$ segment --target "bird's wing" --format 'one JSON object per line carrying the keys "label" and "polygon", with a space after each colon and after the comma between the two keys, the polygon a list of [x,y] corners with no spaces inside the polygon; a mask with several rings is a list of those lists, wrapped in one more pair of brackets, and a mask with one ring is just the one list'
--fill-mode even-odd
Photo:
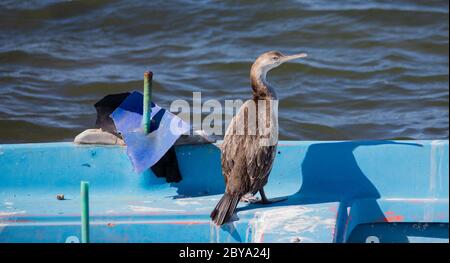
{"label": "bird's wing", "polygon": [[247,173],[250,179],[251,191],[253,193],[255,193],[261,189],[267,182],[268,176],[272,168],[273,163],[275,156],[276,150],[276,146],[263,146],[259,145],[259,142],[257,142],[247,146],[252,150],[247,151],[246,159],[247,165]]}
{"label": "bird's wing", "polygon": [[226,131],[221,148],[222,152],[222,170],[227,186],[227,191],[236,192],[245,192],[242,194],[245,194],[248,188],[248,184],[249,180],[246,167],[247,166],[246,159],[246,145],[248,145],[250,140],[249,136],[244,135],[238,130],[242,128],[242,125],[247,125],[244,121],[246,111],[244,110],[251,101],[246,101],[241,107],[238,113],[232,119]]}
{"label": "bird's wing", "polygon": [[[258,132],[249,119],[245,117],[248,113],[247,107],[251,101],[247,101],[242,106],[238,113],[232,120],[226,132],[222,146],[222,169],[227,186],[227,190],[234,191],[242,191],[244,194],[250,191],[253,192],[257,191],[267,183],[267,177],[272,167],[272,164],[275,156],[276,146],[261,146]],[[252,131],[253,127],[255,133],[243,135],[238,130],[244,125],[244,131]]]}

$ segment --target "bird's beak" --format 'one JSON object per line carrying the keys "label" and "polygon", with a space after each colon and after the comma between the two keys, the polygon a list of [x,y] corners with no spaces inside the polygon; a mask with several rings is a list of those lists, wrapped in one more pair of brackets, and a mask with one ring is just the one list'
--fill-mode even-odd
{"label": "bird's beak", "polygon": [[305,53],[300,53],[298,54],[290,55],[282,57],[282,62],[285,63],[283,62],[289,61],[295,59],[307,57],[307,54]]}

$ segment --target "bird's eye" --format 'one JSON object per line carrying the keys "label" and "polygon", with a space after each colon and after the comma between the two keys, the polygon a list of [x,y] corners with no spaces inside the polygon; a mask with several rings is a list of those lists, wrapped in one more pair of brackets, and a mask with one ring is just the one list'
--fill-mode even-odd
{"label": "bird's eye", "polygon": [[276,55],[275,57],[274,55],[273,60],[278,60],[279,59]]}

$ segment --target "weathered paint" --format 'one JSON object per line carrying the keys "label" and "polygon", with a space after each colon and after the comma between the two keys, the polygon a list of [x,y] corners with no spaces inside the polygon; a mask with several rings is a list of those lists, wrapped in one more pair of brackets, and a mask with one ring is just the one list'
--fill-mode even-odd
{"label": "weathered paint", "polygon": [[[209,214],[223,192],[224,186],[220,165],[220,150],[214,145],[178,146],[177,153],[183,181],[167,184],[163,178],[157,178],[150,172],[139,174],[134,173],[125,152],[126,148],[117,146],[80,146],[69,143],[59,143],[0,145],[0,242],[75,242],[80,241],[79,182],[90,181],[91,242],[381,242],[448,242],[449,194],[448,141],[363,141],[303,142],[281,141],[266,191],[269,197],[287,196],[288,201],[266,205],[240,203],[235,221],[220,228],[210,223]],[[65,200],[57,200],[56,194],[64,193]]]}
{"label": "weathered paint", "polygon": [[[255,211],[254,218],[249,221],[249,230],[252,234],[251,238],[247,241],[260,243],[264,241],[264,236],[267,237],[271,235],[276,236],[278,242],[292,242],[293,239],[299,242],[312,242],[318,239],[329,240],[333,238],[333,229],[336,223],[335,213],[330,211],[329,207],[325,207],[322,205],[312,205],[308,206],[298,205],[293,206],[277,207],[269,210]],[[336,206],[338,204],[329,204]]]}

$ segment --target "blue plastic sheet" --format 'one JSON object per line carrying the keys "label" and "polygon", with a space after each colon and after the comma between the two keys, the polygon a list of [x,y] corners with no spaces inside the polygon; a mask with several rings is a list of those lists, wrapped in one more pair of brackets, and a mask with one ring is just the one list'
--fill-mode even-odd
{"label": "blue plastic sheet", "polygon": [[139,173],[144,171],[154,165],[170,148],[181,135],[186,133],[190,130],[190,126],[180,118],[151,102],[152,111],[151,116],[152,120],[149,134],[145,134],[142,123],[143,111],[143,95],[139,92],[135,91],[130,94],[114,112],[110,115],[113,120],[116,127],[117,131],[121,133],[127,146],[127,154],[132,163],[135,171]]}

